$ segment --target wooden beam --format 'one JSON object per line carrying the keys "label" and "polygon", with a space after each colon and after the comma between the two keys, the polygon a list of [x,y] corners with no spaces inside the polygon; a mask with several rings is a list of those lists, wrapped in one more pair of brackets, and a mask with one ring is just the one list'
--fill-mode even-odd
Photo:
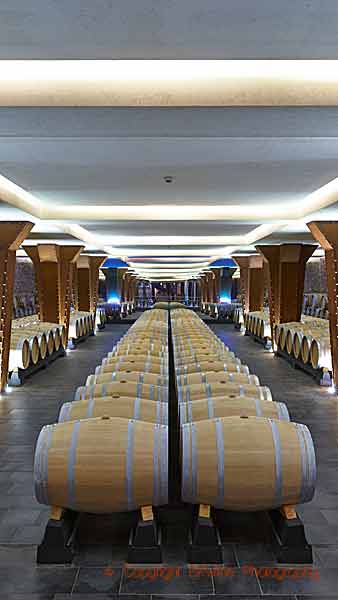
{"label": "wooden beam", "polygon": [[327,278],[329,323],[331,352],[334,386],[338,389],[338,222],[334,221],[324,221],[322,222],[311,222],[307,224],[313,236],[325,251],[325,257]]}
{"label": "wooden beam", "polygon": [[99,275],[99,269],[107,257],[97,256],[80,255],[75,264],[73,265],[77,268],[74,269],[74,275],[76,272],[77,283],[78,310],[90,312],[95,312],[97,302]]}
{"label": "wooden beam", "polygon": [[15,277],[16,251],[32,229],[33,223],[21,221],[19,222],[10,222],[4,221],[0,223],[0,391],[3,391],[7,383],[8,377],[9,358],[11,338],[11,333],[13,306],[14,283]]}
{"label": "wooden beam", "polygon": [[234,255],[232,257],[240,268],[240,290],[241,298],[243,313],[245,314],[250,311],[249,298],[249,256]]}

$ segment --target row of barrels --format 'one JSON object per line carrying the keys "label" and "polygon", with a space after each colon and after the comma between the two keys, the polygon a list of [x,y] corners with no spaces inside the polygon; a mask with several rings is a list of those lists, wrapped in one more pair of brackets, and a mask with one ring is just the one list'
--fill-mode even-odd
{"label": "row of barrels", "polygon": [[[67,341],[67,334],[65,326],[56,323],[44,322],[40,321],[38,315],[34,314],[12,320],[9,363],[9,372],[18,369],[25,370],[35,365],[56,353],[59,352],[60,348],[66,349]],[[95,327],[95,315],[87,312],[72,312],[70,318],[69,337],[77,339],[93,332]]]}
{"label": "row of barrels", "polygon": [[152,310],[143,314],[113,348],[88,378],[85,385],[77,389],[74,400],[63,405],[60,411],[58,423],[45,426],[40,433],[36,446],[34,466],[35,492],[39,503],[73,509],[81,512],[108,513],[132,510],[148,505],[165,505],[168,501],[168,311]]}
{"label": "row of barrels", "polygon": [[181,448],[182,500],[193,504],[208,504],[217,508],[239,511],[257,511],[310,501],[314,493],[316,473],[315,453],[310,433],[305,425],[290,422],[287,407],[282,403],[273,402],[269,388],[261,386],[257,377],[251,373],[195,313],[181,310],[171,312],[175,370],[181,430]]}
{"label": "row of barrels", "polygon": [[[276,347],[306,365],[311,365],[314,370],[325,368],[332,371],[331,348],[330,343],[329,324],[325,319],[302,315],[302,321],[285,323],[276,326],[275,331],[275,341]],[[266,310],[247,313],[244,318],[244,324],[247,331],[252,334],[262,339],[271,338],[271,332],[269,314]]]}
{"label": "row of barrels", "polygon": [[59,351],[60,347],[65,349],[67,341],[66,330],[64,326],[53,323],[39,321],[38,315],[32,315],[17,319],[13,319],[12,324],[9,361],[9,371],[20,369],[27,369],[32,365],[36,365],[41,360]]}
{"label": "row of barrels", "polygon": [[310,317],[303,317],[303,322],[296,322],[284,323],[276,327],[275,336],[276,346],[288,354],[306,365],[310,364],[313,369],[320,369],[325,368],[331,371],[332,369],[331,349],[329,327],[328,323],[322,319],[317,319]]}
{"label": "row of barrels", "polygon": [[70,315],[69,338],[78,339],[86,336],[92,334],[95,330],[95,314],[90,312],[82,311],[73,311]]}
{"label": "row of barrels", "polygon": [[309,315],[328,319],[328,295],[321,293],[312,293],[310,294],[304,294],[303,305],[302,311],[305,315]]}

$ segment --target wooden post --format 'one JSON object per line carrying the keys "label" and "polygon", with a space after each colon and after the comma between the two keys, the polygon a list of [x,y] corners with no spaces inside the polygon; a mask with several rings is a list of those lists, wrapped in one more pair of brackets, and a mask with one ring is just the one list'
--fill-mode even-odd
{"label": "wooden post", "polygon": [[36,246],[25,246],[24,249],[33,262],[35,269],[38,292],[39,304],[39,316],[40,320],[64,325],[68,336],[72,287],[73,266],[84,246],[61,246],[54,244],[39,244]]}
{"label": "wooden post", "polygon": [[314,245],[302,244],[284,244],[280,245],[260,245],[255,248],[268,260],[270,277],[269,286],[269,304],[272,347],[274,348],[274,334],[275,326],[280,323],[295,321],[300,321],[302,308],[305,272],[305,266],[307,261],[313,253],[316,247]]}
{"label": "wooden post", "polygon": [[338,222],[332,221],[325,221],[321,222],[309,222],[308,226],[313,236],[325,251],[325,257],[327,278],[329,323],[331,352],[334,386],[338,389],[338,270],[337,266],[338,262]]}
{"label": "wooden post", "polygon": [[238,265],[240,269],[240,286],[242,306],[243,314],[248,313],[250,309],[249,302],[249,257],[247,256],[234,255],[232,257]]}
{"label": "wooden post", "polygon": [[98,256],[80,255],[76,264],[77,280],[78,306],[78,310],[95,313],[97,301],[99,276],[99,270],[106,258],[102,256]]}
{"label": "wooden post", "polygon": [[265,280],[263,266],[263,257],[260,255],[254,255],[249,257],[249,311],[262,311],[264,304],[264,286]]}
{"label": "wooden post", "polygon": [[34,225],[29,222],[9,222],[5,221],[0,223],[0,391],[3,391],[7,383],[8,376],[9,358],[11,338],[11,332],[13,305],[13,299],[15,272],[16,251],[27,236]]}

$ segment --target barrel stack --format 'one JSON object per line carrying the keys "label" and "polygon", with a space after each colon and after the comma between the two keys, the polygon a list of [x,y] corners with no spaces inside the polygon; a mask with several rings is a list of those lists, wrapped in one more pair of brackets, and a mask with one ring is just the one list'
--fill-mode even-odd
{"label": "barrel stack", "polygon": [[316,473],[314,449],[310,433],[305,425],[290,422],[288,411],[285,404],[273,402],[270,390],[260,384],[257,376],[250,374],[248,370],[195,313],[177,309],[171,313],[177,391],[181,429],[181,466],[182,500],[188,503],[204,505],[231,511],[254,511],[267,510],[310,501],[314,494]]}
{"label": "barrel stack", "polygon": [[40,433],[36,447],[34,473],[36,498],[41,503],[73,510],[100,514],[132,510],[168,504],[168,315],[166,311],[152,311],[143,314],[120,340],[93,374],[89,375],[85,385],[77,390],[73,402],[62,405],[58,423],[45,426]]}
{"label": "barrel stack", "polygon": [[[177,508],[176,496],[172,494],[172,486],[179,489],[178,505],[189,512],[211,510],[249,512],[283,510],[311,500],[315,488],[316,466],[314,449],[310,433],[305,425],[291,422],[286,404],[273,401],[270,391],[211,330],[195,313],[187,309],[176,308],[168,310],[164,306],[143,314],[113,348],[77,390],[73,401],[65,403],[60,410],[58,423],[45,426],[40,433],[36,448],[34,469],[36,497],[40,503],[73,511],[101,514],[140,510],[140,525],[153,523],[156,530],[153,507]],[[157,532],[153,537],[154,545],[160,547]],[[132,539],[138,537],[135,528]]]}
{"label": "barrel stack", "polygon": [[64,354],[66,347],[67,339],[65,326],[59,324],[39,321],[38,315],[31,315],[12,320],[11,343],[9,362],[9,370],[11,373],[20,371],[27,372],[30,367],[38,367],[40,363],[45,364],[46,359],[52,360],[61,353]]}

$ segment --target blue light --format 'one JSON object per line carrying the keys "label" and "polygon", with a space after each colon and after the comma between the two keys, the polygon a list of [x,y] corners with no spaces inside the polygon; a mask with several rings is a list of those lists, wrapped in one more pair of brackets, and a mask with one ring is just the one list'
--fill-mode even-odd
{"label": "blue light", "polygon": [[228,296],[221,296],[220,299],[220,303],[231,304],[231,298]]}
{"label": "blue light", "polygon": [[112,296],[108,298],[108,303],[111,304],[116,304],[120,305],[120,300],[118,296],[116,295]]}

